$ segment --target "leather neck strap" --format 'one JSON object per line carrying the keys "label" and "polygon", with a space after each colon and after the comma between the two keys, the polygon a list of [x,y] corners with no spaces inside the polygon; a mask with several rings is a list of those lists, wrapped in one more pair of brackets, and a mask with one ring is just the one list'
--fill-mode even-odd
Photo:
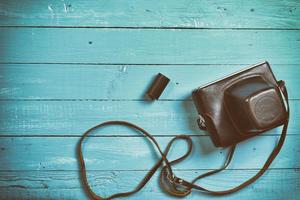
{"label": "leather neck strap", "polygon": [[[231,146],[225,162],[221,168],[207,172],[195,178],[190,182],[180,178],[176,177],[172,170],[172,165],[180,162],[189,156],[192,151],[192,141],[190,137],[191,136],[183,135],[174,136],[168,144],[164,152],[161,149],[159,145],[153,136],[143,129],[131,123],[124,121],[108,121],[95,126],[86,131],[81,138],[78,144],[77,154],[80,166],[80,170],[82,177],[82,181],[85,188],[91,199],[96,200],[107,200],[122,197],[126,197],[138,192],[142,189],[163,163],[164,164],[160,174],[160,184],[164,191],[165,191],[171,195],[179,197],[184,197],[191,193],[191,190],[194,189],[202,191],[212,195],[226,195],[240,190],[257,180],[266,171],[280,151],[285,141],[289,119],[289,112],[288,94],[283,80],[278,82],[278,87],[282,93],[286,101],[287,107],[287,115],[286,120],[283,126],[280,138],[276,146],[261,169],[251,178],[239,185],[231,189],[220,191],[213,191],[196,184],[198,180],[224,170],[229,164],[234,154],[235,146]],[[114,194],[108,197],[102,197],[94,193],[89,184],[87,178],[85,164],[82,151],[82,143],[87,136],[96,129],[100,128],[108,125],[120,125],[129,127],[138,131],[149,139],[156,147],[161,157],[136,187],[136,188],[131,191]],[[171,147],[175,140],[183,140],[187,143],[188,149],[186,153],[178,159],[171,161],[166,158]]]}

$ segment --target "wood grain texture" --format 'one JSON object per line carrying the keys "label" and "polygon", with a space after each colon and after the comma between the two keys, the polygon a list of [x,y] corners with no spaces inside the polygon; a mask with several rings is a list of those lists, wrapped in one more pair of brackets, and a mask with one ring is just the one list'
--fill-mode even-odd
{"label": "wood grain texture", "polygon": [[[2,198],[15,200],[26,198],[34,200],[47,199],[56,199],[67,200],[72,199],[77,200],[87,200],[88,198],[85,193],[80,182],[78,171],[17,171],[15,172],[0,172],[0,191]],[[270,200],[293,199],[297,199],[300,194],[298,189],[300,182],[300,174],[298,169],[281,169],[279,170],[270,170],[261,178],[255,183],[239,192],[229,195],[221,197],[211,196],[196,192],[193,193],[185,199],[203,199],[224,200],[235,199]],[[92,187],[97,194],[107,196],[113,193],[131,190],[141,179],[146,172],[142,171],[88,171],[88,177]],[[229,188],[237,185],[247,178],[254,174],[257,170],[227,170],[220,174],[204,179],[198,183],[210,189],[220,189]],[[158,174],[156,174],[143,190],[136,194],[126,199],[175,199],[167,195],[159,188],[158,181]],[[190,180],[196,176],[205,172],[205,170],[184,170],[174,172],[180,176]]]}
{"label": "wood grain texture", "polygon": [[[300,94],[299,89],[300,65],[300,2],[296,0],[241,1],[223,0],[217,2],[205,0],[194,1],[186,0],[179,1],[167,0],[163,1],[143,0],[139,1],[55,0],[47,1],[21,0],[0,1],[0,199],[56,199],[88,199],[81,184],[76,157],[76,147],[80,135],[90,127],[106,120],[127,120],[139,125],[155,135],[163,148],[174,135],[183,134],[192,135],[195,148],[190,158],[175,167],[176,175],[191,179],[207,170],[220,167],[228,150],[215,148],[206,132],[199,130],[196,123],[197,113],[190,98],[191,90],[201,85],[258,62],[266,60],[270,62],[277,78],[285,80],[289,91],[291,107],[291,120],[286,141],[281,152],[264,176],[252,185],[237,193],[222,197],[213,197],[195,192],[185,199],[237,199],[266,200],[299,199],[300,193],[300,152],[299,148],[300,138]],[[91,186],[99,194],[105,195],[132,189],[159,157],[149,141],[128,129],[116,126],[105,128],[94,133],[83,147]],[[212,189],[229,188],[247,179],[260,168],[277,142],[281,126],[262,135],[239,144],[232,163],[225,172],[200,182]],[[159,101],[152,103],[145,100],[144,94],[154,75],[160,72],[171,78],[171,82]],[[142,191],[127,199],[173,199],[160,189],[156,175]],[[186,151],[186,144],[179,140],[169,153],[172,160]]]}
{"label": "wood grain texture", "polygon": [[[144,100],[146,91],[151,83],[156,74],[160,72],[169,77],[171,81],[161,96],[160,100],[182,100],[191,99],[190,95],[192,90],[200,86],[210,82],[247,67],[247,65],[192,65],[170,65],[154,66],[148,65],[144,66],[132,65],[75,65],[57,64],[53,65],[47,64],[0,64],[0,99],[65,99],[72,99],[109,100],[113,99],[132,100]],[[299,88],[300,82],[300,65],[272,65],[272,69],[278,80],[285,80],[289,93],[289,99],[300,99],[300,92]]]}
{"label": "wood grain texture", "polygon": [[[204,135],[208,133],[200,130],[196,122],[198,115],[195,107],[193,101],[160,101],[156,102],[138,101],[80,101],[82,100],[66,101],[53,100],[47,101],[19,101],[0,101],[0,136],[3,135],[17,136],[21,135],[26,136],[33,135],[42,136],[53,135],[62,136],[67,135],[76,136],[80,135],[89,128],[104,121],[113,120],[125,120],[137,124],[154,135],[175,135],[179,134],[200,135]],[[300,101],[290,101],[291,111],[291,120],[287,134],[299,134],[300,124],[300,114],[299,105]],[[101,131],[101,135],[112,133],[118,135],[124,135],[131,136],[136,134],[126,128],[116,127],[112,127]],[[277,135],[281,133],[281,127],[268,131],[269,134]]]}
{"label": "wood grain texture", "polygon": [[[76,157],[76,147],[79,137],[24,138],[4,137],[0,138],[0,149],[1,163],[0,170],[78,170],[78,163]],[[154,164],[159,157],[151,143],[143,137],[89,137],[83,147],[87,170],[149,170]],[[278,141],[278,136],[259,136],[239,144],[229,168],[230,169],[260,169]],[[193,136],[194,149],[190,157],[183,162],[173,167],[176,169],[212,169],[220,167],[223,163],[226,156],[227,149],[215,148],[208,136],[197,137]],[[282,150],[270,168],[300,168],[300,153],[299,149],[300,135],[289,135]],[[173,147],[169,156],[171,160],[183,155],[186,150],[186,145],[184,141],[178,141]],[[156,137],[163,149],[172,137]],[[19,159],[11,159],[14,157]]]}
{"label": "wood grain texture", "polygon": [[0,25],[9,26],[74,26],[79,27],[84,26],[99,27],[170,27],[193,28],[280,28],[278,29],[300,28],[300,9],[299,11],[300,4],[298,0],[282,1],[273,0],[265,1],[254,0],[250,1],[223,0],[217,2],[204,0],[194,1],[185,0],[176,2],[178,1],[167,0],[158,2],[153,0],[148,1],[144,0],[140,1],[136,0],[126,1],[110,0],[112,1],[98,1],[94,0],[86,1],[82,0],[48,1],[24,0],[26,1],[9,0],[11,1],[0,1]]}
{"label": "wood grain texture", "polygon": [[49,28],[0,28],[0,63],[20,62],[31,63],[31,62],[54,63],[100,63],[143,64],[235,64],[251,64],[266,60],[273,64],[300,64],[300,59],[299,55],[300,49],[300,31],[290,30],[266,30],[262,31],[252,30],[183,30],[149,29],[145,30],[123,29],[94,29],[86,28],[82,29],[70,28],[65,29]]}

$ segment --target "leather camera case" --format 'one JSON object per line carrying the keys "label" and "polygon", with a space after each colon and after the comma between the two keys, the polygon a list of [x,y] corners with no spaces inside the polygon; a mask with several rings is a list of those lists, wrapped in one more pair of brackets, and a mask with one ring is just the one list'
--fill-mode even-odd
{"label": "leather camera case", "polygon": [[283,124],[286,118],[286,110],[282,96],[278,87],[277,81],[267,61],[233,74],[224,78],[195,89],[192,93],[192,97],[198,111],[200,117],[204,120],[205,126],[210,135],[215,146],[220,147],[225,147],[233,145],[268,130]]}

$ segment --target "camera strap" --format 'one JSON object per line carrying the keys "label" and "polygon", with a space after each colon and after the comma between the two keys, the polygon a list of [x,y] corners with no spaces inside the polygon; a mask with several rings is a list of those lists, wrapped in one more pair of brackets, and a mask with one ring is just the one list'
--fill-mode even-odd
{"label": "camera strap", "polygon": [[[280,151],[284,143],[286,137],[289,119],[289,108],[288,95],[284,81],[278,81],[278,87],[285,98],[287,110],[287,117],[282,129],[281,135],[277,144],[266,161],[261,169],[252,177],[238,186],[227,190],[217,191],[210,190],[195,183],[200,179],[215,174],[225,169],[231,161],[234,153],[235,145],[230,148],[225,161],[221,168],[210,171],[199,176],[190,181],[185,180],[180,178],[175,175],[172,169],[172,166],[182,161],[191,154],[193,145],[191,137],[186,135],[179,135],[174,137],[167,145],[166,149],[163,151],[154,137],[145,130],[138,126],[125,121],[109,121],[96,125],[85,132],[80,139],[77,148],[77,154],[79,162],[83,185],[90,198],[94,200],[107,200],[122,197],[126,197],[138,192],[142,189],[160,167],[162,166],[160,174],[160,184],[163,190],[173,196],[182,197],[189,195],[192,189],[198,190],[213,195],[226,195],[241,190],[255,181],[264,174]],[[82,151],[82,145],[86,137],[95,130],[105,126],[109,126],[111,125],[119,125],[128,127],[138,131],[150,140],[154,145],[158,151],[161,157],[145,176],[139,184],[131,191],[114,194],[108,197],[102,197],[96,194],[91,188],[88,181],[84,159]],[[169,151],[172,145],[176,140],[183,140],[187,143],[188,149],[184,155],[170,162],[167,157]]]}

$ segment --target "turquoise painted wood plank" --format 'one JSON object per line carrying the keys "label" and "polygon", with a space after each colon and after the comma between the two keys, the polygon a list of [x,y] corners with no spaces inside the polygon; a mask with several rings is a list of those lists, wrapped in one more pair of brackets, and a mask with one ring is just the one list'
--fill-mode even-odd
{"label": "turquoise painted wood plank", "polygon": [[[164,65],[160,66],[114,65],[61,65],[39,64],[34,65],[28,64],[0,64],[0,99],[121,99],[138,100],[145,99],[145,95],[146,91],[156,74],[160,72],[169,77],[171,81],[159,99],[178,99],[183,100],[190,99],[191,91],[200,86],[229,74],[247,67],[247,65],[191,65]],[[290,99],[300,99],[300,64],[296,65],[271,65],[277,79],[284,79],[287,85]]]}
{"label": "turquoise painted wood plank", "polygon": [[280,1],[273,0],[267,1],[261,1],[257,0],[251,1],[246,1],[224,0],[216,2],[203,0],[199,1],[192,1],[186,0],[182,1],[178,1],[167,0],[158,2],[153,0],[149,1],[144,0],[142,1],[133,0],[129,1],[120,1],[116,0],[106,1],[98,1],[94,0],[88,1],[81,0],[55,1],[43,1],[29,0],[23,1],[12,0],[0,2],[0,25],[11,26],[80,26],[129,27],[179,27],[202,28],[300,28],[300,12],[299,10],[300,4],[298,0]]}
{"label": "turquoise painted wood plank", "polygon": [[149,29],[145,30],[121,29],[96,29],[86,28],[82,29],[70,28],[59,29],[55,28],[0,28],[0,62],[21,62],[30,63],[34,62],[51,63],[92,63],[153,64],[157,63],[166,64],[233,64],[256,63],[262,60],[267,60],[271,63],[276,64],[300,64],[300,59],[299,55],[300,49],[300,31],[272,30],[259,31],[255,30],[203,30]]}
{"label": "turquoise painted wood plank", "polygon": [[[0,170],[78,170],[78,163],[76,157],[76,145],[79,141],[79,137],[39,137],[28,138],[20,137],[16,138],[12,137],[0,137],[0,151],[1,163]],[[87,169],[92,170],[149,170],[158,158],[158,154],[155,153],[154,148],[144,137],[89,137],[87,143],[83,146]],[[279,136],[259,136],[248,140],[238,145],[236,152],[229,169],[259,169],[264,163],[277,142]],[[175,169],[213,169],[221,166],[226,156],[227,149],[215,148],[208,136],[197,137],[193,136],[194,149],[190,157],[185,161],[174,166]],[[281,152],[270,168],[299,168],[300,164],[300,150],[299,145],[300,139],[300,135],[289,135]],[[169,157],[171,160],[180,156],[186,151],[186,144],[182,141],[178,141],[171,151]],[[160,145],[164,148],[172,137],[156,137]]]}
{"label": "turquoise painted wood plank", "polygon": [[[174,135],[181,134],[202,135],[207,133],[198,128],[196,121],[198,116],[193,101],[161,101],[155,102],[135,101],[59,101],[0,101],[0,134],[13,136],[18,135],[28,136],[29,135],[57,135],[61,136],[66,135],[70,135],[75,136],[80,135],[89,128],[104,121],[111,120],[125,120],[136,124],[142,127],[154,135]],[[300,126],[300,101],[290,101],[291,107],[291,119],[288,134],[299,134]],[[112,127],[101,131],[101,135],[113,133],[117,135],[137,135],[126,128],[116,127]],[[269,131],[270,134],[280,134],[281,127]]]}
{"label": "turquoise painted wood plank", "polygon": [[[76,199],[88,199],[82,187],[77,171],[22,171],[18,172],[0,172],[0,192],[3,199],[22,199],[26,197],[29,199],[59,199],[63,200]],[[298,169],[277,169],[275,170],[270,170],[255,183],[238,192],[231,195],[223,196],[211,196],[196,192],[193,193],[184,199],[211,199],[218,200],[241,199],[261,200],[288,199],[296,199],[300,196],[299,187],[300,174]],[[140,171],[110,171],[106,172],[100,171],[89,171],[88,176],[92,187],[96,193],[107,196],[113,193],[131,190],[141,179],[146,172]],[[254,174],[257,170],[227,170],[227,171],[200,181],[202,185],[212,189],[222,189],[231,187],[237,185],[247,178]],[[167,195],[159,188],[158,178],[158,174],[157,173],[142,191],[126,199],[175,199]],[[178,175],[190,180],[197,175],[204,173],[204,170],[196,170],[188,171],[184,170],[182,171],[175,171]]]}

